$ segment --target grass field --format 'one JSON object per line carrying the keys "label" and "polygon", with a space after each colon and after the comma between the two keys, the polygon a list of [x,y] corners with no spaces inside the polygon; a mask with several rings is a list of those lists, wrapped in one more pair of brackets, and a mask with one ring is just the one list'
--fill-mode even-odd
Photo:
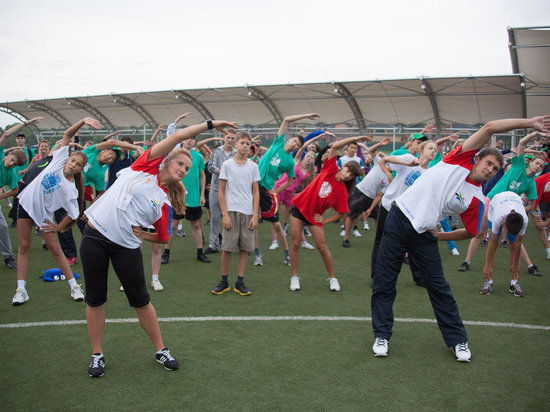
{"label": "grass field", "polygon": [[[374,231],[362,231],[362,238],[352,238],[352,248],[342,249],[338,224],[325,228],[342,289],[339,293],[329,292],[327,277],[317,251],[301,250],[301,292],[289,291],[289,268],[284,265],[282,250],[269,251],[269,226],[262,223],[260,231],[265,267],[247,267],[246,284],[254,293],[246,298],[232,292],[216,297],[208,292],[219,282],[219,255],[213,255],[213,264],[198,263],[191,237],[176,239],[169,264],[162,266],[160,277],[166,291],[150,293],[161,321],[164,341],[180,362],[182,369],[169,373],[153,360],[154,348],[137,323],[115,276],[110,277],[109,301],[106,306],[107,319],[117,320],[106,325],[104,344],[106,362],[105,377],[92,380],[86,375],[90,357],[85,318],[85,304],[71,301],[66,282],[47,283],[37,278],[43,270],[55,266],[52,258],[41,249],[39,237],[33,237],[33,251],[28,280],[29,302],[19,307],[10,306],[15,287],[15,272],[0,268],[0,342],[3,352],[0,374],[0,409],[7,411],[32,410],[300,410],[332,411],[379,410],[499,410],[550,410],[550,298],[550,264],[532,227],[525,241],[531,257],[545,276],[538,278],[527,274],[524,265],[519,279],[526,296],[518,299],[509,294],[508,250],[498,248],[494,293],[487,297],[479,294],[485,249],[479,249],[469,272],[457,272],[467,249],[467,242],[458,243],[462,256],[452,256],[444,243],[439,244],[447,275],[467,328],[473,359],[470,364],[459,364],[441,339],[425,289],[414,286],[408,267],[404,266],[398,282],[398,296],[394,307],[396,319],[388,358],[374,358],[371,351],[373,339],[370,314],[369,261]],[[31,322],[70,321],[81,321],[70,324],[27,324]],[[150,270],[150,248],[144,248],[146,271]],[[12,229],[12,242],[16,250],[16,237]],[[79,263],[73,269],[82,272]]]}

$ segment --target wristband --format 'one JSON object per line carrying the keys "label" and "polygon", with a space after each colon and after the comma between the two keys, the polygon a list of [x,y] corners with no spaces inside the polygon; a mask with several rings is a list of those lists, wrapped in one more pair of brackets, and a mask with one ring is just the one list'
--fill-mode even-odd
{"label": "wristband", "polygon": [[206,122],[208,130],[212,130],[214,128],[212,120],[208,119],[207,121],[206,119]]}

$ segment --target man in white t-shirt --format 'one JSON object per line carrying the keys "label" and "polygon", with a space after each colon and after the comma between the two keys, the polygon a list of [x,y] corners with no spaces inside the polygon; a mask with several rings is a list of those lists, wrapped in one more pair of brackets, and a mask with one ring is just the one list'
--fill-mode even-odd
{"label": "man in white t-shirt", "polygon": [[523,297],[524,294],[518,282],[520,256],[522,240],[525,234],[528,223],[528,219],[523,202],[520,196],[515,193],[509,191],[505,191],[494,196],[489,205],[488,216],[489,241],[487,246],[486,261],[483,271],[484,284],[480,291],[481,294],[487,295],[491,293],[493,288],[493,271],[495,256],[502,227],[505,226],[507,230],[507,237],[511,254],[510,270],[512,277],[509,292],[518,297]]}

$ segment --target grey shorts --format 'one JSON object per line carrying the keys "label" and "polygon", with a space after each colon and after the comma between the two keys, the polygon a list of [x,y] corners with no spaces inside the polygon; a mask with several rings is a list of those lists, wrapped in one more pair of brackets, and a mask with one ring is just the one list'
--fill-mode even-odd
{"label": "grey shorts", "polygon": [[230,230],[223,229],[223,235],[221,247],[222,250],[231,252],[236,251],[243,251],[250,252],[254,250],[254,230],[250,230],[248,226],[253,215],[245,215],[241,213],[229,211],[228,214],[232,222],[232,226]]}

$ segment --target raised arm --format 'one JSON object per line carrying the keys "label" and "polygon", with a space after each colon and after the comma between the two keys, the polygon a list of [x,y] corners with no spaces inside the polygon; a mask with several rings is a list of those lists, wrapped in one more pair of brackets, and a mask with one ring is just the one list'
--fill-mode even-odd
{"label": "raised arm", "polygon": [[113,137],[115,137],[119,135],[120,135],[120,133],[119,131],[115,131],[115,132],[108,134],[105,136],[104,135],[103,141],[107,141]]}
{"label": "raised arm", "polygon": [[518,143],[516,154],[518,156],[520,156],[525,152],[528,141],[529,142],[537,136],[539,134],[536,132],[532,132],[527,135],[521,139]]}
{"label": "raised arm", "polygon": [[12,135],[17,132],[24,127],[30,125],[39,123],[44,118],[42,117],[37,117],[35,118],[34,118],[14,126],[4,132],[0,138],[0,147],[5,146],[8,138]]}
{"label": "raised arm", "polygon": [[369,141],[372,139],[368,136],[355,136],[357,137],[352,137],[338,140],[334,142],[331,146],[329,153],[329,158],[336,156],[340,148],[345,146],[350,143],[354,142],[358,142]]}
{"label": "raised arm", "polygon": [[[184,140],[193,138],[197,135],[209,129],[206,121],[202,123],[184,128],[177,131],[173,134],[152,147],[149,153],[149,159],[151,160],[168,154],[176,145]],[[236,122],[230,122],[219,120],[211,121],[214,128],[222,132],[224,128],[228,127],[237,129]]]}
{"label": "raised arm", "polygon": [[288,126],[292,123],[306,118],[311,120],[315,120],[320,117],[320,115],[316,113],[310,113],[306,114],[303,114],[288,116],[284,118],[280,126],[277,136],[280,136],[286,133]]}
{"label": "raised arm", "polygon": [[487,123],[464,142],[460,151],[465,151],[476,150],[488,143],[492,135],[496,133],[502,133],[517,129],[527,128],[531,128],[537,131],[548,132],[550,125],[550,116],[540,116],[527,119],[504,119],[491,121]]}
{"label": "raised arm", "polygon": [[302,156],[304,152],[307,147],[308,146],[317,140],[324,135],[324,133],[319,135],[312,138],[304,143],[298,150],[294,158],[296,164],[301,161]]}
{"label": "raised arm", "polygon": [[78,131],[82,126],[87,125],[95,129],[100,129],[101,125],[98,120],[88,117],[86,117],[73,125],[68,129],[64,133],[61,143],[60,147],[68,146],[72,138]]}
{"label": "raised arm", "polygon": [[365,151],[366,154],[371,154],[377,151],[379,148],[388,144],[391,142],[391,139],[387,137],[375,144],[369,147],[366,147],[365,145],[366,150]]}
{"label": "raised arm", "polygon": [[155,131],[152,136],[150,140],[150,141],[153,145],[156,144],[157,139],[162,130],[164,130],[166,126],[164,124],[160,124]]}
{"label": "raised arm", "polygon": [[200,148],[206,144],[211,142],[214,141],[223,141],[224,139],[220,137],[210,137],[212,138],[203,139],[196,143],[196,148],[200,150]]}

